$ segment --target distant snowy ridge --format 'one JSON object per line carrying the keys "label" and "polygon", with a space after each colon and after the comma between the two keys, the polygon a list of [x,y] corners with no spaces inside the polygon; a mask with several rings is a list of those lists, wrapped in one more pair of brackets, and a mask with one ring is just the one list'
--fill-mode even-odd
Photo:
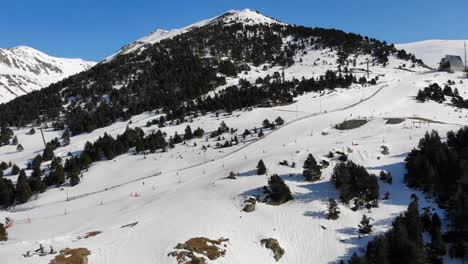
{"label": "distant snowy ridge", "polygon": [[0,48],[0,103],[4,103],[24,94],[46,87],[52,83],[59,81],[69,76],[88,69],[95,65],[95,62],[86,61],[81,59],[59,58],[50,56],[33,48],[25,46],[18,46],[18,47],[3,49]]}
{"label": "distant snowy ridge", "polygon": [[464,44],[465,40],[426,40],[417,42],[410,43],[398,44],[394,45],[399,49],[403,49],[413,54],[418,58],[423,60],[425,64],[433,68],[437,68],[442,57],[446,55],[455,55],[459,56],[464,60]]}
{"label": "distant snowy ridge", "polygon": [[158,29],[146,36],[137,40],[136,41],[125,46],[117,52],[103,60],[103,62],[109,62],[118,55],[127,54],[134,52],[140,52],[148,46],[166,39],[172,38],[176,36],[197,28],[203,27],[211,24],[222,23],[226,24],[237,23],[242,23],[247,25],[264,24],[271,24],[275,23],[280,24],[284,24],[274,18],[270,18],[250,9],[246,9],[242,10],[231,10],[220,16],[213,18],[204,20],[179,29],[166,30]]}

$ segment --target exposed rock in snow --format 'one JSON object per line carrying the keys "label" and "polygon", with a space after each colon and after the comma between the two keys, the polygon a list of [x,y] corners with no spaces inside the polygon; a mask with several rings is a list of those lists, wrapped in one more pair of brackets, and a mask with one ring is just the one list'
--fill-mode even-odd
{"label": "exposed rock in snow", "polygon": [[277,261],[279,261],[284,254],[285,252],[286,251],[282,248],[277,240],[273,238],[270,238],[266,239],[262,239],[261,242],[262,246],[264,246],[272,251],[274,255],[274,259]]}

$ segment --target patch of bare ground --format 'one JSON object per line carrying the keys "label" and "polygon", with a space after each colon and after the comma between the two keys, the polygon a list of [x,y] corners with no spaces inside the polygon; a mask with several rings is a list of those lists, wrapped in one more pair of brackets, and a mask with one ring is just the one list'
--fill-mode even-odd
{"label": "patch of bare ground", "polygon": [[102,233],[102,231],[92,231],[87,233],[83,236],[80,236],[79,239],[85,239],[96,236]]}
{"label": "patch of bare ground", "polygon": [[399,124],[405,121],[405,119],[403,118],[385,118],[386,122],[385,124],[389,125],[398,124]]}
{"label": "patch of bare ground", "polygon": [[79,248],[73,249],[68,248],[61,250],[59,255],[57,255],[54,259],[50,261],[50,264],[88,264],[88,260],[87,256],[91,254],[91,253],[88,249],[84,248]]}
{"label": "patch of bare ground", "polygon": [[350,120],[346,120],[339,124],[335,125],[335,129],[342,130],[348,130],[357,128],[362,126],[368,123],[368,121],[364,119],[354,119]]}
{"label": "patch of bare ground", "polygon": [[187,240],[185,243],[179,243],[174,249],[176,250],[169,253],[168,256],[175,257],[179,264],[206,264],[206,257],[210,260],[214,260],[224,256],[227,251],[223,248],[227,247],[227,243],[230,239],[222,238],[217,240],[213,240],[206,238],[202,237],[198,237]]}

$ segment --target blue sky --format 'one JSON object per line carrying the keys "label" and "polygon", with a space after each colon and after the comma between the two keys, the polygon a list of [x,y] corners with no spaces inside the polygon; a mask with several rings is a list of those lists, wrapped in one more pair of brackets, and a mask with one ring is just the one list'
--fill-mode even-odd
{"label": "blue sky", "polygon": [[340,29],[374,37],[394,43],[410,42],[427,39],[468,39],[468,1],[464,0],[441,1],[437,0],[396,0],[390,1],[368,0],[204,0],[131,0],[126,1],[108,0],[6,0],[1,2],[0,29],[0,47],[11,47],[21,45],[30,46],[55,56],[68,57],[79,57],[97,61],[116,51],[122,46],[139,38],[158,28],[168,29],[177,28],[208,18],[213,17],[231,9],[251,8],[287,23]]}

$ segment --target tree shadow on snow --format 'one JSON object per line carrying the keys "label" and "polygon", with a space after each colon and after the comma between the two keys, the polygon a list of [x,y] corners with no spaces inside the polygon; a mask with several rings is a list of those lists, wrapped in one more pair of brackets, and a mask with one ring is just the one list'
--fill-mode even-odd
{"label": "tree shadow on snow", "polygon": [[311,217],[315,219],[327,219],[327,216],[325,212],[323,211],[307,211],[302,215],[306,216]]}
{"label": "tree shadow on snow", "polygon": [[337,193],[335,189],[329,181],[324,181],[326,182],[307,183],[300,185],[296,185],[300,188],[304,188],[309,191],[305,193],[298,193],[294,194],[294,200],[306,203],[313,201],[321,201],[323,202],[328,201],[328,198],[335,197]]}
{"label": "tree shadow on snow", "polygon": [[257,170],[251,170],[249,171],[243,172],[239,174],[239,177],[256,176],[257,176]]}

